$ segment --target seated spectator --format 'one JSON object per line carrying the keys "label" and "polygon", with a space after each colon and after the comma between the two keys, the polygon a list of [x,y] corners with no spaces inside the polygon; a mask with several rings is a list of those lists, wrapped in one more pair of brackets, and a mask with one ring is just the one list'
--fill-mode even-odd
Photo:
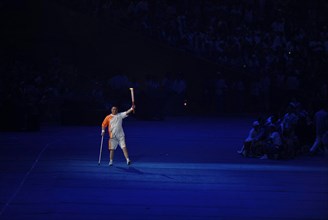
{"label": "seated spectator", "polygon": [[298,119],[298,117],[296,114],[296,108],[295,104],[291,102],[288,106],[287,108],[287,112],[283,117],[281,123],[281,132],[283,136],[295,135],[295,130]]}
{"label": "seated spectator", "polygon": [[267,158],[273,159],[277,159],[280,153],[283,149],[283,145],[282,141],[281,136],[276,127],[274,124],[270,124],[269,126],[270,130],[270,134],[268,139],[266,141],[262,148],[263,156],[260,158],[263,159],[269,159]]}
{"label": "seated spectator", "polygon": [[246,157],[248,157],[254,154],[255,152],[252,151],[255,150],[251,147],[255,146],[260,129],[260,125],[258,121],[254,121],[253,124],[252,128],[249,132],[249,134],[247,138],[246,138],[242,147],[241,150],[238,151],[238,154],[240,154]]}
{"label": "seated spectator", "polygon": [[324,151],[327,146],[328,145],[324,146],[325,141],[323,141],[327,139],[328,125],[328,119],[327,104],[325,103],[326,104],[321,103],[320,106],[320,110],[319,110],[315,113],[314,120],[316,132],[316,137],[315,141],[312,146],[310,150],[310,154],[313,155],[315,155],[320,149]]}

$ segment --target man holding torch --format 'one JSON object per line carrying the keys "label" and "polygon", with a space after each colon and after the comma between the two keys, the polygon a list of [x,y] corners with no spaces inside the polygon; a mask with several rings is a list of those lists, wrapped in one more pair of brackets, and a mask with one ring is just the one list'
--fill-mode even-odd
{"label": "man holding torch", "polygon": [[[124,131],[122,125],[124,117],[125,118],[132,112],[134,112],[135,107],[134,103],[134,99],[133,88],[130,88],[131,92],[132,103],[132,107],[128,110],[124,112],[118,112],[118,108],[114,105],[111,109],[111,114],[107,115],[103,121],[102,124],[102,130],[101,135],[103,139],[103,135],[104,137],[106,127],[108,127],[109,137],[108,147],[110,154],[110,158],[109,165],[112,166],[113,164],[114,152],[119,144],[120,146],[126,159],[127,164],[130,166],[131,162],[129,158],[128,151],[126,146],[125,137]],[[100,162],[100,157],[99,159],[99,164]],[[102,150],[102,145],[101,148]]]}

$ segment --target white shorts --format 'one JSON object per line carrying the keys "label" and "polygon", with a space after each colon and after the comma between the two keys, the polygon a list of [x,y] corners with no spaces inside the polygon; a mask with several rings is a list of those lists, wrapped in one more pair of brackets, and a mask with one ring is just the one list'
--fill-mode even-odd
{"label": "white shorts", "polygon": [[116,150],[116,149],[119,144],[122,150],[125,146],[126,147],[125,139],[124,135],[123,137],[117,138],[118,137],[110,138],[109,141],[109,149],[112,150]]}

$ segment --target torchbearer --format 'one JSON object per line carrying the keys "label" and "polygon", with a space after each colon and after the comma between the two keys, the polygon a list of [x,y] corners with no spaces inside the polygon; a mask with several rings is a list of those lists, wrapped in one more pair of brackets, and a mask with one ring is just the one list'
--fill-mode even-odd
{"label": "torchbearer", "polygon": [[132,164],[129,158],[127,147],[126,148],[125,136],[122,125],[123,119],[127,117],[129,113],[133,112],[135,107],[133,103],[131,108],[127,111],[118,113],[118,109],[115,105],[111,109],[111,114],[107,115],[103,121],[102,124],[102,130],[101,134],[102,138],[104,136],[106,127],[108,127],[109,137],[108,148],[110,153],[110,157],[109,166],[113,165],[114,152],[119,144],[124,154],[127,164],[128,165]]}

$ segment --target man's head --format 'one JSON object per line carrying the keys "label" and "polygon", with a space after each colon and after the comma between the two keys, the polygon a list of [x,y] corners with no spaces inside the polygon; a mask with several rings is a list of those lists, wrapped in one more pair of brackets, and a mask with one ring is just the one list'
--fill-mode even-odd
{"label": "man's head", "polygon": [[111,113],[114,115],[116,115],[118,112],[118,108],[115,106],[114,105],[111,109]]}

